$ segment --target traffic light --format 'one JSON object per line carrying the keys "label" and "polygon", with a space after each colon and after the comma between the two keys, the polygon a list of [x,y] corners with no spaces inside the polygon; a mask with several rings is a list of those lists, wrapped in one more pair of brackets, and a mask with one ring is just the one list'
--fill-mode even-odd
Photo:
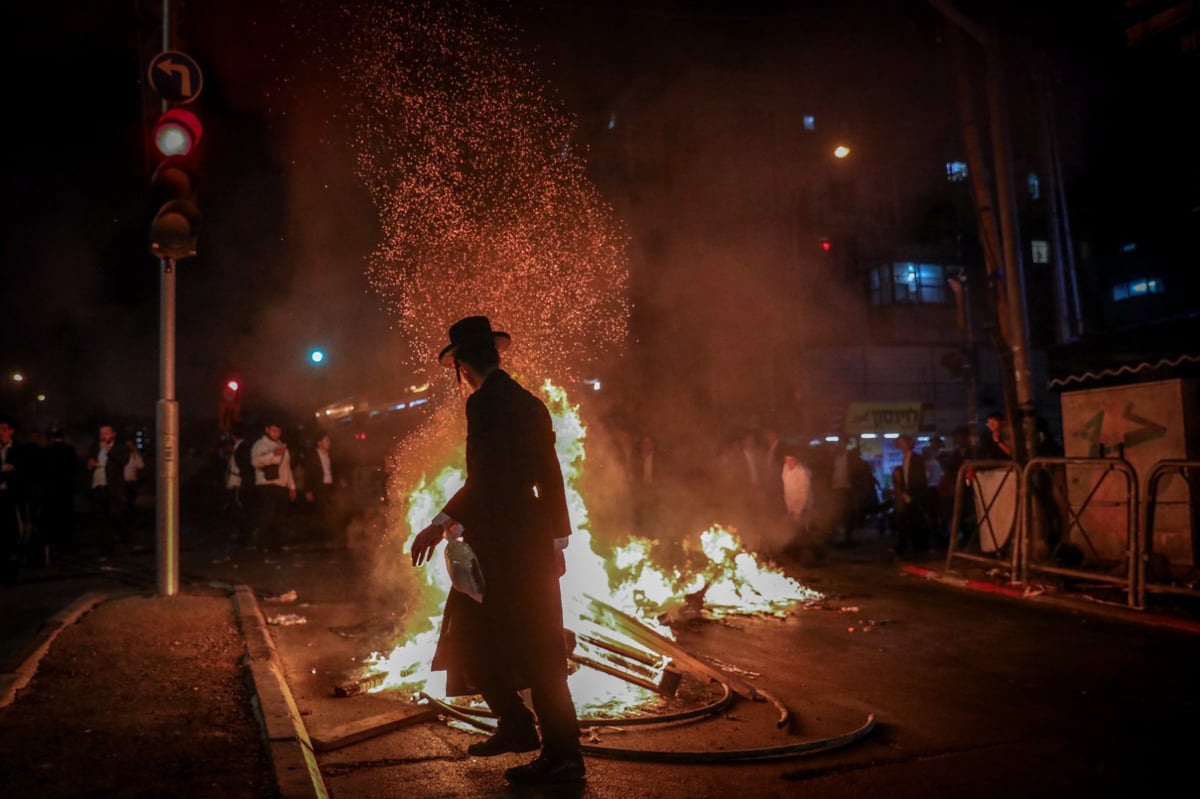
{"label": "traffic light", "polygon": [[832,249],[832,244],[829,238],[820,238],[820,246],[823,252],[829,253]]}
{"label": "traffic light", "polygon": [[218,428],[227,431],[231,429],[233,424],[241,420],[240,399],[240,381],[235,377],[230,377],[225,382],[222,388],[222,396],[218,408]]}
{"label": "traffic light", "polygon": [[201,220],[195,197],[199,143],[202,135],[202,126],[196,114],[182,108],[170,108],[157,119],[152,132],[154,151],[161,159],[151,177],[152,199],[157,209],[150,228],[149,249],[152,255],[176,260],[196,255],[197,249],[197,238]]}

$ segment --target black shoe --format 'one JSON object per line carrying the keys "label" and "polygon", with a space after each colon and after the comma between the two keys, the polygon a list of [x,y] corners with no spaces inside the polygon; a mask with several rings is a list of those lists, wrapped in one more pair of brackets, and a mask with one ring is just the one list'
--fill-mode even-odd
{"label": "black shoe", "polygon": [[470,744],[467,748],[467,753],[472,756],[489,757],[507,753],[517,753],[533,751],[539,748],[541,744],[536,729],[531,727],[519,732],[498,731],[486,740]]}
{"label": "black shoe", "polygon": [[511,782],[530,784],[546,784],[584,781],[586,773],[586,768],[582,755],[576,754],[567,757],[557,758],[542,754],[528,764],[507,769],[504,773],[505,779]]}

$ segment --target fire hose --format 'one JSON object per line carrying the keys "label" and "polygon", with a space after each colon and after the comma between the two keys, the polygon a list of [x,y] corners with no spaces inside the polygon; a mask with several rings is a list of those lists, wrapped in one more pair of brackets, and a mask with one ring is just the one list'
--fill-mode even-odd
{"label": "fire hose", "polygon": [[[674,723],[716,714],[728,708],[738,694],[753,700],[763,699],[772,703],[779,712],[775,727],[781,729],[787,726],[791,717],[789,709],[771,694],[701,660],[621,611],[593,597],[586,596],[586,612],[580,617],[601,621],[613,629],[620,629],[648,652],[663,658],[669,658],[700,677],[721,684],[722,697],[695,708],[669,713],[642,715],[623,718],[585,718],[580,720],[581,727],[609,727]],[[616,759],[656,762],[718,763],[773,760],[820,753],[847,746],[866,737],[875,727],[874,714],[869,714],[865,722],[857,728],[838,735],[788,744],[744,749],[709,751],[635,749],[583,743],[581,749],[585,754]],[[484,731],[495,731],[495,714],[483,708],[465,708],[422,692],[419,696],[445,714]],[[590,633],[580,633],[575,638],[638,658],[637,653]],[[624,677],[633,683],[647,687],[645,679],[632,675],[622,675],[619,670],[604,668],[609,673]],[[603,664],[581,659],[581,664],[596,666]]]}
{"label": "fire hose", "polygon": [[[651,750],[584,744],[580,747],[584,754],[615,759],[654,762],[718,763],[775,760],[820,753],[843,747],[862,739],[874,729],[875,719],[872,713],[861,727],[840,735],[789,744],[736,750]],[[714,714],[732,705],[734,695],[728,685],[722,684],[723,692],[721,698],[704,706],[681,712],[616,719],[587,718],[579,720],[582,727],[622,726],[672,723]],[[494,713],[485,709],[463,708],[422,692],[419,696],[446,714],[485,731],[494,731],[494,726],[484,719],[495,718]]]}

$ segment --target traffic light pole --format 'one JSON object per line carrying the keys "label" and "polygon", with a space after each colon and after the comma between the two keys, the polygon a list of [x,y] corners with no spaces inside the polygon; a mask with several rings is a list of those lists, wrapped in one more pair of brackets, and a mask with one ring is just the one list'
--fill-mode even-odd
{"label": "traffic light pole", "polygon": [[179,592],[179,478],[178,445],[179,413],[175,393],[176,266],[174,258],[162,258],[160,262],[161,279],[160,300],[160,398],[156,406],[158,479],[157,486],[157,589],[159,595],[172,596]]}
{"label": "traffic light pole", "polygon": [[[157,593],[163,596],[175,596],[179,590],[179,462],[178,458],[179,414],[175,391],[176,273],[176,261],[173,257],[160,258],[160,397],[156,405],[157,459],[156,537]],[[163,52],[174,49],[176,0],[163,0]],[[164,100],[163,111],[168,107]]]}

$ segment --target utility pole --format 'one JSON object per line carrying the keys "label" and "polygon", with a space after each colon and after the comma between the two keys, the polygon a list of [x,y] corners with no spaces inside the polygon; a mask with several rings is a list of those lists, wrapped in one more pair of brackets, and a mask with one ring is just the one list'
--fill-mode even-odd
{"label": "utility pole", "polygon": [[993,157],[996,179],[997,205],[1000,225],[1004,286],[1008,309],[1008,328],[1006,342],[1012,357],[1012,376],[1023,436],[1013,442],[1017,444],[1017,460],[1023,460],[1036,454],[1036,425],[1025,296],[1024,277],[1012,165],[1007,101],[1001,55],[995,38],[961,12],[948,0],[929,0],[932,5],[983,47],[987,62],[987,87]]}
{"label": "utility pole", "polygon": [[[179,414],[175,391],[176,273],[176,258],[163,256],[160,260],[160,397],[156,406],[157,450],[156,547],[157,593],[162,596],[175,596],[179,590]],[[177,0],[162,0],[162,52],[175,50],[177,16]],[[170,106],[164,98],[161,111],[166,112]]]}
{"label": "utility pole", "polygon": [[1075,270],[1069,211],[1066,200],[1062,174],[1061,157],[1058,146],[1052,87],[1047,68],[1042,59],[1038,59],[1032,66],[1032,77],[1037,93],[1041,118],[1040,135],[1047,189],[1046,202],[1049,220],[1051,254],[1055,267],[1055,287],[1058,312],[1058,343],[1073,341],[1082,336],[1082,316]]}

